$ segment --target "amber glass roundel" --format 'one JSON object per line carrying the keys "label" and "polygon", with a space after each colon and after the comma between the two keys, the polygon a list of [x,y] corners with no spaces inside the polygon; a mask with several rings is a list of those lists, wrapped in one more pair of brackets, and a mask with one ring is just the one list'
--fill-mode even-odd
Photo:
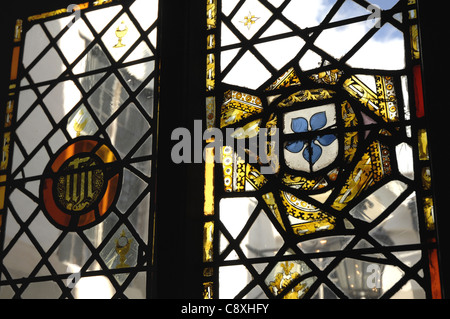
{"label": "amber glass roundel", "polygon": [[40,191],[41,198],[44,203],[44,212],[50,222],[58,228],[64,230],[74,231],[91,227],[99,223],[108,215],[120,192],[122,172],[120,165],[117,165],[119,158],[111,145],[107,145],[106,141],[89,138],[79,138],[63,146],[55,155],[46,168],[41,182]]}

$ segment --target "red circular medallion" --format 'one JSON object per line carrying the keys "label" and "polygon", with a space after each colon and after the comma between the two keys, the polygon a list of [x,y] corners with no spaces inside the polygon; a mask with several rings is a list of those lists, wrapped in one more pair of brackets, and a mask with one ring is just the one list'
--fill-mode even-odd
{"label": "red circular medallion", "polygon": [[46,166],[40,188],[40,195],[44,203],[44,212],[51,223],[60,229],[74,231],[91,227],[100,222],[108,215],[120,192],[122,176],[122,168],[118,165],[119,157],[112,147],[102,140],[95,140],[91,138],[78,138],[62,147],[55,155],[53,160]]}

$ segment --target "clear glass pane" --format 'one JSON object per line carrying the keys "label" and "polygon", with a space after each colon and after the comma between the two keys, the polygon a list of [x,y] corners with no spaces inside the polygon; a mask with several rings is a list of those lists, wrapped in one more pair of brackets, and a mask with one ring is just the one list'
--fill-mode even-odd
{"label": "clear glass pane", "polygon": [[27,40],[24,45],[23,64],[25,68],[28,68],[29,66],[36,58],[47,46],[50,42],[44,31],[40,25],[34,25],[26,34]]}
{"label": "clear glass pane", "polygon": [[113,74],[112,74],[92,93],[88,100],[89,104],[95,113],[98,119],[103,123],[110,118],[110,117],[123,103],[129,96],[126,90],[123,86],[118,78]]}
{"label": "clear glass pane", "polygon": [[142,84],[154,70],[154,61],[150,61],[150,62],[134,65],[118,70],[129,87],[134,91]]}
{"label": "clear glass pane", "polygon": [[370,235],[383,245],[387,246],[396,245],[412,244],[420,242],[420,238],[418,226],[418,214],[415,194],[414,193],[402,203],[386,218],[377,226],[369,232]]}
{"label": "clear glass pane", "polygon": [[[126,107],[114,121],[107,127],[107,131],[111,137],[113,145],[122,157],[125,157],[142,137],[140,132],[144,132],[150,128],[150,126],[148,122],[142,114],[133,103]],[[129,123],[133,123],[134,124],[130,127]]]}
{"label": "clear glass pane", "polygon": [[291,1],[287,7],[283,10],[283,15],[296,24],[301,28],[312,27],[320,24],[325,17],[327,12],[330,10],[336,1],[330,0],[320,2],[316,1],[312,2],[307,0],[299,0],[295,1]]}
{"label": "clear glass pane", "polygon": [[37,63],[31,70],[29,73],[32,79],[36,83],[38,83],[46,81],[55,79],[61,75],[66,69],[65,65],[55,49],[51,48]]}
{"label": "clear glass pane", "polygon": [[[225,83],[246,87],[251,89],[255,89],[259,87],[262,83],[269,79],[270,75],[269,71],[265,68],[263,64],[257,60],[253,54],[247,51],[239,60],[234,66],[224,79]],[[248,76],[243,77],[242,74],[247,74]]]}
{"label": "clear glass pane", "polygon": [[328,276],[333,283],[348,296],[353,299],[372,299],[379,298],[395,284],[404,274],[402,270],[395,266],[368,262],[351,258],[344,258],[339,264]]}
{"label": "clear glass pane", "polygon": [[360,203],[357,206],[350,210],[350,214],[354,217],[367,222],[371,222],[377,218],[387,208],[407,189],[407,185],[401,182],[397,181],[391,181],[377,190],[375,192],[368,196]]}

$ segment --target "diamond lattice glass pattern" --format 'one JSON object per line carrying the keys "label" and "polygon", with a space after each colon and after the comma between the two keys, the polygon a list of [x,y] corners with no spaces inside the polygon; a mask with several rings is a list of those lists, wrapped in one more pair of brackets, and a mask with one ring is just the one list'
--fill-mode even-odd
{"label": "diamond lattice glass pattern", "polygon": [[16,133],[6,146],[10,150],[8,183],[10,190],[6,216],[2,225],[4,233],[0,296],[27,298],[146,298],[152,290],[147,284],[152,268],[152,212],[153,180],[151,176],[154,132],[156,128],[153,108],[158,77],[156,73],[158,1],[137,0],[133,1],[115,1],[87,3],[77,8],[80,12],[76,19],[65,9],[31,17],[21,25],[23,32],[18,42],[23,50],[17,81],[17,90],[12,127]]}

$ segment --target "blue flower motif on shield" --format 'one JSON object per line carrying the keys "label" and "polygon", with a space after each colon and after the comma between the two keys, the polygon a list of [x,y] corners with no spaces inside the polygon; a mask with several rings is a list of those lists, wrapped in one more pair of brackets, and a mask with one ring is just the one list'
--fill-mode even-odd
{"label": "blue flower motif on shield", "polygon": [[[326,134],[324,135],[318,135],[311,140],[306,141],[304,140],[300,140],[288,142],[285,148],[292,153],[302,153],[304,159],[314,165],[318,161],[322,154],[322,147],[328,146],[336,140],[336,136],[333,134]],[[310,125],[311,129],[310,131],[317,131],[325,127],[327,121],[326,112],[319,112],[311,116],[310,123],[303,117],[292,118],[291,125],[292,130],[296,133],[304,133],[309,131],[308,125]]]}

